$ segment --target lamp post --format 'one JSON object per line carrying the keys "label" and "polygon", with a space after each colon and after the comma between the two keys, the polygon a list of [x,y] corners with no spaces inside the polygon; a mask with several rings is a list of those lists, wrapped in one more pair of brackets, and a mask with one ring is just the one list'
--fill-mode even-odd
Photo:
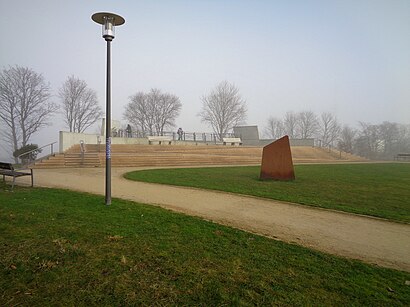
{"label": "lamp post", "polygon": [[105,189],[105,204],[110,206],[111,202],[111,42],[115,36],[115,26],[119,26],[125,23],[125,19],[118,15],[112,13],[104,12],[100,12],[92,15],[92,20],[97,23],[102,25],[102,37],[106,40],[107,44],[107,62],[106,85],[106,118],[105,122],[106,128],[106,166]]}

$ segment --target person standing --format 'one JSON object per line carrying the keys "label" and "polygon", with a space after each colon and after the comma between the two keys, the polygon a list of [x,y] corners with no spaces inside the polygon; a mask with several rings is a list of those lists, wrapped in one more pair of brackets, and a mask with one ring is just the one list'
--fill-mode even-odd
{"label": "person standing", "polygon": [[132,137],[132,132],[130,124],[128,124],[126,128],[126,133],[128,138]]}
{"label": "person standing", "polygon": [[178,136],[178,140],[182,140],[183,132],[182,128],[179,128],[177,132]]}

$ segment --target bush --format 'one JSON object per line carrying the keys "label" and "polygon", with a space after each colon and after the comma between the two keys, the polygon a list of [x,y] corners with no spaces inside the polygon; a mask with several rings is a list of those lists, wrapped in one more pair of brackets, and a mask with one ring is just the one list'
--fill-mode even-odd
{"label": "bush", "polygon": [[13,152],[13,156],[16,158],[20,156],[22,163],[26,163],[32,161],[33,161],[37,158],[38,152],[39,154],[42,150],[38,148],[38,145],[36,144],[28,144],[24,146],[23,146],[15,151]]}

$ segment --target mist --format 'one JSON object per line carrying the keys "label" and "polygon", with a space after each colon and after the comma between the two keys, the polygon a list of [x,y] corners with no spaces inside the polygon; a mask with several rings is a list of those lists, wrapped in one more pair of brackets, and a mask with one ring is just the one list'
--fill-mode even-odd
{"label": "mist", "polygon": [[[0,10],[7,13],[0,20],[0,24],[5,30],[1,42],[0,69],[16,65],[28,67],[43,75],[52,88],[54,102],[58,102],[58,90],[68,76],[73,75],[87,82],[88,86],[96,91],[101,107],[105,110],[105,44],[100,27],[91,20],[91,14],[100,11],[110,11],[124,16],[126,23],[116,29],[116,36],[112,43],[112,118],[124,122],[123,113],[130,96],[139,91],[147,92],[153,87],[178,96],[182,104],[181,113],[175,124],[187,131],[209,132],[211,128],[201,123],[197,115],[201,108],[201,97],[223,80],[231,82],[238,88],[248,107],[247,124],[256,125],[262,130],[270,116],[281,118],[289,111],[310,110],[318,114],[328,112],[336,116],[341,123],[356,127],[360,121],[378,124],[386,121],[409,124],[410,114],[410,2],[406,0],[388,1],[240,1],[137,1],[44,1],[0,0]],[[58,140],[58,131],[66,130],[61,115],[57,113],[52,118],[51,125],[38,132],[30,141],[41,146]],[[7,144],[1,139],[0,160],[8,159]],[[94,133],[98,127],[92,127],[87,132]]]}

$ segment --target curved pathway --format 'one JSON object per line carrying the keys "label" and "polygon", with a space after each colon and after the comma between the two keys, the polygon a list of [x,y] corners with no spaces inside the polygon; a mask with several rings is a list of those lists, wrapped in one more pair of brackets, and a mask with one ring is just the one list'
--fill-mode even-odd
{"label": "curved pathway", "polygon": [[[121,174],[138,168],[112,168],[112,196],[143,203],[152,204],[209,220],[288,242],[294,243],[336,255],[362,260],[367,262],[410,272],[410,225],[392,222],[385,220],[335,211],[252,197],[195,189],[129,181],[123,178]],[[55,187],[87,192],[97,194],[105,194],[105,169],[101,168],[89,169],[34,169],[35,186]]]}

